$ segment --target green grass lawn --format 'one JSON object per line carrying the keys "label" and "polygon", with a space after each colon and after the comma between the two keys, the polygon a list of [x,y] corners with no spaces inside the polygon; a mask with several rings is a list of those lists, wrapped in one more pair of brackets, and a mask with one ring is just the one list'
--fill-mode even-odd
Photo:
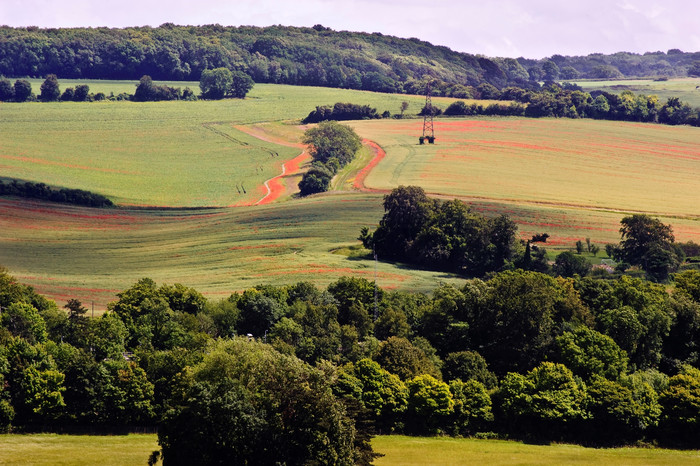
{"label": "green grass lawn", "polygon": [[9,465],[57,466],[61,465],[72,466],[92,465],[113,466],[141,466],[146,465],[150,453],[159,448],[155,434],[137,434],[106,436],[41,434],[27,435],[13,435],[0,435],[0,464]]}
{"label": "green grass lawn", "polygon": [[682,101],[689,104],[693,107],[700,107],[700,89],[695,88],[700,85],[700,78],[676,78],[665,81],[655,81],[651,79],[625,80],[601,81],[576,81],[575,83],[582,87],[586,91],[601,90],[612,93],[618,94],[625,90],[629,90],[637,94],[652,95],[657,95],[663,104],[671,97],[678,97]]}
{"label": "green grass lawn", "polygon": [[378,436],[372,442],[374,450],[387,455],[374,461],[377,466],[392,466],[429,465],[442,466],[487,464],[492,465],[567,465],[571,464],[584,465],[662,465],[700,464],[700,452],[657,449],[625,448],[596,449],[564,444],[546,445],[530,445],[512,441],[442,438],[430,438],[395,436]]}
{"label": "green grass lawn", "polygon": [[[375,451],[386,455],[374,461],[377,466],[444,465],[488,464],[493,465],[561,465],[565,464],[592,465],[661,465],[700,464],[700,452],[657,449],[625,448],[605,449],[586,448],[574,445],[530,445],[511,441],[393,436],[380,436],[373,439],[372,444]],[[105,465],[136,466],[145,464],[151,452],[158,449],[156,434],[119,436],[83,436],[44,434],[29,435],[0,435],[0,464],[17,465]]]}

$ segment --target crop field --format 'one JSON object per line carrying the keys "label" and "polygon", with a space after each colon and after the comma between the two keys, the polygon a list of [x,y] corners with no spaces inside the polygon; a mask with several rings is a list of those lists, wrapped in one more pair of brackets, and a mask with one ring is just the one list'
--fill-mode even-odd
{"label": "crop field", "polygon": [[[369,194],[332,194],[307,199],[235,209],[167,210],[115,209],[105,210],[46,204],[0,198],[0,260],[21,282],[33,285],[40,292],[62,303],[71,297],[94,305],[99,311],[121,291],[142,277],[151,277],[159,283],[182,283],[196,288],[210,298],[224,298],[232,293],[263,283],[282,285],[304,280],[323,286],[343,276],[351,275],[374,280],[375,262],[368,258],[347,257],[361,245],[356,239],[362,226],[377,224],[382,215],[381,196]],[[457,278],[448,274],[410,269],[396,264],[380,262],[377,266],[377,282],[381,287],[429,291],[442,282],[460,282]]]}
{"label": "crop field", "polygon": [[636,94],[653,95],[657,95],[663,104],[671,97],[678,97],[683,102],[687,103],[693,107],[700,107],[700,90],[696,87],[700,85],[700,78],[677,78],[664,81],[655,81],[651,79],[627,80],[601,81],[576,81],[575,83],[588,92],[595,90],[602,90],[611,93],[618,94],[626,90],[632,91]]}
{"label": "crop field", "polygon": [[0,176],[45,183],[53,186],[83,189],[105,195],[118,204],[127,205],[179,207],[247,205],[257,202],[267,192],[264,182],[280,173],[282,163],[300,154],[297,147],[285,147],[242,133],[233,126],[271,121],[290,120],[297,122],[318,105],[347,100],[397,112],[403,99],[409,102],[408,112],[418,113],[424,101],[424,97],[381,94],[369,92],[305,87],[257,85],[245,100],[141,103],[125,102],[2,104],[0,108]]}
{"label": "crop field", "polygon": [[[595,449],[571,445],[527,445],[520,442],[432,437],[378,436],[372,440],[373,450],[386,455],[374,461],[377,466],[404,465],[427,465],[442,466],[462,464],[482,464],[503,465],[520,464],[555,465],[564,464],[593,465],[597,464],[616,465],[659,465],[700,464],[700,454],[696,451],[631,448]],[[156,434],[137,434],[108,436],[39,434],[29,435],[0,435],[0,464],[45,466],[64,465],[107,465],[133,466],[145,464],[151,452],[158,449]]]}
{"label": "crop field", "polygon": [[[356,240],[362,226],[374,227],[382,216],[382,194],[401,184],[418,184],[436,196],[462,198],[476,210],[489,215],[508,214],[518,223],[520,237],[549,232],[548,247],[566,249],[585,237],[598,244],[619,241],[619,220],[631,212],[647,212],[672,225],[677,239],[700,241],[700,216],[694,203],[700,188],[700,134],[696,128],[585,120],[504,118],[436,119],[437,145],[417,145],[423,119],[357,121],[350,123],[366,141],[356,160],[337,174],[330,193],[299,200],[293,193],[309,158],[300,142],[304,127],[298,121],[317,105],[352,102],[397,112],[402,101],[410,101],[408,113],[417,113],[424,103],[424,97],[305,87],[257,85],[245,100],[143,103],[113,102],[0,105],[0,175],[63,187],[86,189],[110,196],[121,208],[104,210],[0,198],[0,263],[19,279],[61,304],[74,297],[100,311],[121,291],[143,276],[161,283],[184,283],[214,299],[261,283],[286,284],[306,279],[322,287],[346,274],[373,279],[376,266]],[[457,277],[380,262],[376,272],[380,287],[429,291],[441,282],[461,282]],[[451,99],[433,99],[444,106]]]}
{"label": "crop field", "polygon": [[525,203],[561,207],[628,212],[638,211],[653,214],[700,220],[695,193],[700,192],[700,132],[697,128],[589,120],[508,118],[496,119],[442,119],[435,122],[436,144],[419,146],[417,138],[422,129],[420,121],[368,121],[353,122],[353,126],[361,135],[378,143],[388,154],[364,180],[368,188],[386,190],[401,185],[418,184],[430,193],[486,200],[517,205]]}

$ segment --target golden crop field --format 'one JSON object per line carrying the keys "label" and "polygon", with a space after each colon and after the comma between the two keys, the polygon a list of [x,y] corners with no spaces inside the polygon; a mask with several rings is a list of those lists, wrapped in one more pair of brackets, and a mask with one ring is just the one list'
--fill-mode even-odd
{"label": "golden crop field", "polygon": [[479,118],[475,119],[440,119],[435,122],[436,144],[420,146],[417,139],[422,129],[421,121],[369,121],[353,122],[353,127],[362,135],[380,144],[388,154],[364,181],[368,188],[390,189],[399,185],[420,185],[429,193],[517,204],[525,203],[586,209],[598,209],[623,212],[638,212],[700,220],[696,193],[700,192],[700,130],[696,128],[590,120],[503,118]]}

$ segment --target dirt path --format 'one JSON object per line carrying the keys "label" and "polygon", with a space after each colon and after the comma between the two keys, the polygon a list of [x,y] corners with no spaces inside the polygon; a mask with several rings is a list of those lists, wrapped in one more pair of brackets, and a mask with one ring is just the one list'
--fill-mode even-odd
{"label": "dirt path", "polygon": [[378,193],[389,192],[389,190],[381,190],[369,188],[365,185],[365,180],[371,171],[386,155],[385,151],[376,143],[367,139],[363,139],[363,143],[371,149],[375,154],[372,160],[363,168],[359,171],[355,178],[353,185],[354,188],[365,192],[373,192]]}
{"label": "dirt path", "polygon": [[257,205],[268,204],[278,199],[285,193],[290,191],[289,186],[285,187],[283,180],[288,177],[298,174],[300,165],[311,158],[307,151],[305,151],[293,159],[282,164],[282,173],[264,182],[264,184],[267,189],[267,194],[254,204]]}
{"label": "dirt path", "polygon": [[294,158],[281,164],[281,174],[269,179],[264,182],[264,186],[267,191],[265,195],[256,202],[251,202],[243,205],[262,205],[272,203],[284,195],[293,193],[295,187],[285,185],[284,180],[298,174],[301,165],[311,158],[304,144],[293,142],[283,138],[278,135],[266,130],[263,126],[257,125],[248,126],[240,125],[235,125],[234,128],[238,130],[263,141],[288,147],[295,147],[303,150],[302,152]]}

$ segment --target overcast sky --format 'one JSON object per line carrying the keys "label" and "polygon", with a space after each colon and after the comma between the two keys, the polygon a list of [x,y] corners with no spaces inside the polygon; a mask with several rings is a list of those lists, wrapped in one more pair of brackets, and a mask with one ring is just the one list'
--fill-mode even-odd
{"label": "overcast sky", "polygon": [[490,56],[540,58],[554,54],[573,55],[626,51],[639,53],[677,48],[689,52],[700,51],[700,0],[469,0],[461,1],[413,0],[108,0],[0,0],[0,24],[12,26],[67,27],[96,27],[157,26],[166,22],[184,25],[218,24],[235,26],[244,25],[268,26],[272,25],[311,26],[319,24],[338,30],[375,32],[407,38],[414,37],[463,52]]}

